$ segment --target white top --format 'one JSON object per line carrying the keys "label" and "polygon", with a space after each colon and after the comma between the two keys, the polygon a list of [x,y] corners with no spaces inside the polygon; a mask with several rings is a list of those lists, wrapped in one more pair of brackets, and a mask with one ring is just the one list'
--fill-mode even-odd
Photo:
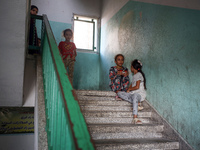
{"label": "white top", "polygon": [[131,91],[129,92],[132,94],[137,93],[141,95],[141,101],[144,101],[146,97],[146,91],[144,87],[144,80],[143,75],[139,72],[137,72],[137,73],[133,75],[132,82],[132,87],[136,86],[136,82],[140,80],[140,85],[139,89]]}

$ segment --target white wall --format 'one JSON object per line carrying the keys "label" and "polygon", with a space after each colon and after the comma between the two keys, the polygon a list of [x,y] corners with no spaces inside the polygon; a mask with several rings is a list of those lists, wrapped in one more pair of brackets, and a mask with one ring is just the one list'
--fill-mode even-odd
{"label": "white wall", "polygon": [[39,0],[32,0],[32,5],[36,5],[38,7],[39,11],[38,15],[46,14],[49,20],[52,21],[67,23],[72,24],[72,20],[73,13],[83,15],[89,16],[100,17],[101,0],[61,0],[57,1],[53,0],[47,0],[43,1]]}
{"label": "white wall", "polygon": [[1,147],[0,149],[3,150],[34,150],[34,133],[28,133],[26,134],[14,134],[0,135],[0,143]]}
{"label": "white wall", "polygon": [[27,4],[28,0],[9,1],[5,0],[1,0],[0,3],[0,21],[1,19],[0,28],[0,64],[0,106],[22,106],[23,98],[23,82],[24,72],[25,52],[25,42],[26,34],[25,36],[26,18],[26,12]]}

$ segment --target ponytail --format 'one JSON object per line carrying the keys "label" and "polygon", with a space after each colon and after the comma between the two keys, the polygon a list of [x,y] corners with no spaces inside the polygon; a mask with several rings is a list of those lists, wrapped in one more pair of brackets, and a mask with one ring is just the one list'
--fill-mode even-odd
{"label": "ponytail", "polygon": [[144,79],[144,88],[147,89],[146,86],[146,80],[145,75],[141,69],[137,71],[140,72],[142,75]]}
{"label": "ponytail", "polygon": [[138,70],[138,73],[139,71],[142,75],[144,79],[144,87],[146,90],[146,80],[145,75],[142,70],[142,64],[139,60],[135,59],[136,60],[133,60],[131,64],[134,69]]}

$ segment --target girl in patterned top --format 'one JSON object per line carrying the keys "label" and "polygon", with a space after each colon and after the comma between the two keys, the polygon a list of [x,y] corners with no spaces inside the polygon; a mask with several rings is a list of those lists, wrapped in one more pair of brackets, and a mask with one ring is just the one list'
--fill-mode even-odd
{"label": "girl in patterned top", "polygon": [[[122,66],[124,62],[124,56],[122,54],[118,54],[115,56],[115,60],[116,66],[112,66],[109,71],[109,75],[110,81],[109,85],[112,91],[115,91],[113,92],[118,93],[120,91],[125,91],[125,93],[128,89],[129,83],[128,70],[127,68]],[[116,95],[116,100],[123,100],[117,96]]]}

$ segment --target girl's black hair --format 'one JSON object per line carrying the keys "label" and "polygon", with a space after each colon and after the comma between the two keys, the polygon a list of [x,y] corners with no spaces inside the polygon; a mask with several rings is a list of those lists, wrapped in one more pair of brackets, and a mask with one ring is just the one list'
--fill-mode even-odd
{"label": "girl's black hair", "polygon": [[31,10],[35,8],[38,10],[38,7],[34,5],[31,5]]}
{"label": "girl's black hair", "polygon": [[124,60],[124,56],[121,54],[117,54],[115,57],[115,61],[116,61],[118,56],[122,56]]}
{"label": "girl's black hair", "polygon": [[135,59],[136,60],[133,60],[131,64],[134,69],[138,70],[138,72],[139,72],[143,75],[144,81],[144,87],[146,90],[146,80],[145,75],[142,70],[142,64],[139,60]]}
{"label": "girl's black hair", "polygon": [[69,31],[69,33],[70,31],[73,36],[73,33],[71,29],[65,29],[63,32],[63,36],[65,36],[65,33]]}

